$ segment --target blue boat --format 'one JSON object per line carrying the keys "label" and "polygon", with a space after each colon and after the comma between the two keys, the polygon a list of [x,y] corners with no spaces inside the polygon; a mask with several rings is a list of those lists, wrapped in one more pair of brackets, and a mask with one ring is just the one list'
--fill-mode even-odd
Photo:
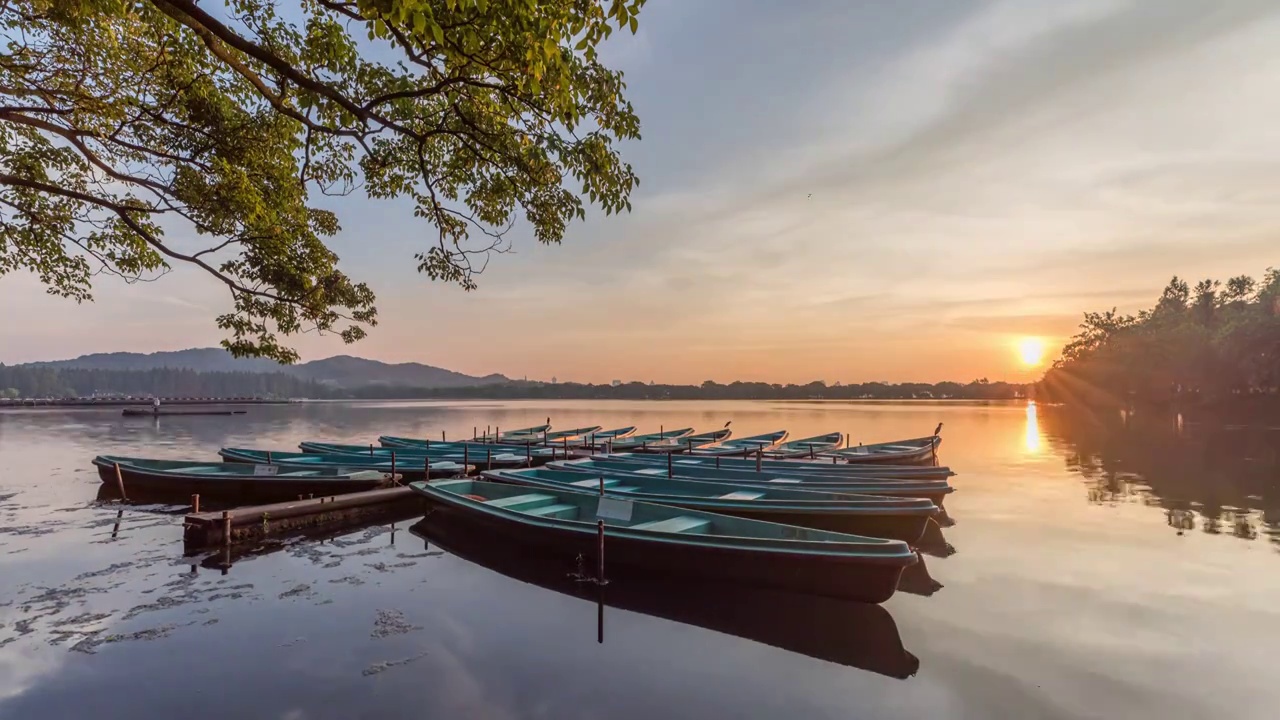
{"label": "blue boat", "polygon": [[163,460],[107,455],[99,455],[92,460],[104,485],[111,487],[122,484],[126,495],[138,491],[159,495],[171,494],[182,495],[184,500],[193,493],[216,499],[289,500],[308,494],[327,496],[375,489],[391,485],[395,479],[390,473],[353,468],[325,467],[296,468],[273,465],[253,465],[193,460]]}
{"label": "blue boat", "polygon": [[401,458],[420,458],[412,462],[422,464],[422,457],[430,457],[434,460],[450,461],[473,466],[479,469],[518,468],[533,465],[532,460],[526,448],[507,448],[479,443],[434,445],[430,447],[406,447],[392,448],[376,446],[304,441],[299,444],[300,451],[309,454],[329,454],[352,455],[387,460],[394,454]]}
{"label": "blue boat", "polygon": [[[633,452],[657,454],[665,454],[690,452],[695,449],[724,441],[732,435],[732,430],[727,425],[723,428],[708,432],[686,435],[670,440],[662,442],[645,443],[638,447],[633,446],[629,449]],[[624,449],[616,444],[612,450],[619,451]]]}
{"label": "blue boat", "polygon": [[[830,458],[815,461],[801,460],[777,460],[720,456],[706,457],[684,454],[672,460],[673,464],[680,467],[694,467],[759,471],[792,475],[810,474],[891,479],[933,479],[944,480],[956,474],[950,468],[943,466],[905,465],[872,465],[850,464]],[[603,459],[666,466],[667,458],[648,453],[631,452],[595,456]]]}

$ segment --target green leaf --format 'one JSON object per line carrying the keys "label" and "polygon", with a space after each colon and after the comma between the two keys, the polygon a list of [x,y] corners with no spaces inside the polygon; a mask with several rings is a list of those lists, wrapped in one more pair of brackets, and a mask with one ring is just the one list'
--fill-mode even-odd
{"label": "green leaf", "polygon": [[432,36],[437,44],[444,44],[444,36],[443,29],[440,25],[433,21],[429,23]]}

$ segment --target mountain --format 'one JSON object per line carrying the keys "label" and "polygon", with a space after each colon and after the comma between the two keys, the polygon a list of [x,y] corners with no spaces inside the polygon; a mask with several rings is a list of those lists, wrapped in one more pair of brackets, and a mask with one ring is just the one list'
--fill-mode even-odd
{"label": "mountain", "polygon": [[200,372],[239,372],[260,373],[281,372],[339,387],[350,388],[374,385],[385,385],[421,388],[444,388],[509,382],[507,377],[499,374],[477,377],[418,363],[391,364],[344,355],[289,366],[259,358],[236,358],[221,348],[201,348],[145,354],[124,352],[90,354],[68,360],[28,363],[28,367],[44,366],[59,369],[132,370],[150,370],[162,368],[190,369]]}

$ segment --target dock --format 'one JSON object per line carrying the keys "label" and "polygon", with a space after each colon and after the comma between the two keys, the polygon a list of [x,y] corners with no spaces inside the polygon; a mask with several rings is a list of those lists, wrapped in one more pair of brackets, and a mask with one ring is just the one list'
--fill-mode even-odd
{"label": "dock", "polygon": [[184,543],[188,549],[201,548],[256,541],[269,537],[304,530],[340,527],[382,516],[399,515],[423,506],[424,498],[407,487],[396,487],[328,497],[313,498],[263,505],[249,506],[223,511],[191,513],[186,516],[184,524]]}

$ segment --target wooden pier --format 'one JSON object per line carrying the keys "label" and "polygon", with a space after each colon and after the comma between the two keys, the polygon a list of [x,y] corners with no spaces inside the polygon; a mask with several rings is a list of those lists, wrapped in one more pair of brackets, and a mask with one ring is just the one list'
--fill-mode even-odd
{"label": "wooden pier", "polygon": [[194,512],[186,516],[184,526],[184,543],[188,549],[217,546],[254,541],[273,536],[306,529],[335,528],[372,519],[378,516],[400,514],[423,506],[424,498],[407,487],[395,487],[329,497],[315,498],[211,512]]}

